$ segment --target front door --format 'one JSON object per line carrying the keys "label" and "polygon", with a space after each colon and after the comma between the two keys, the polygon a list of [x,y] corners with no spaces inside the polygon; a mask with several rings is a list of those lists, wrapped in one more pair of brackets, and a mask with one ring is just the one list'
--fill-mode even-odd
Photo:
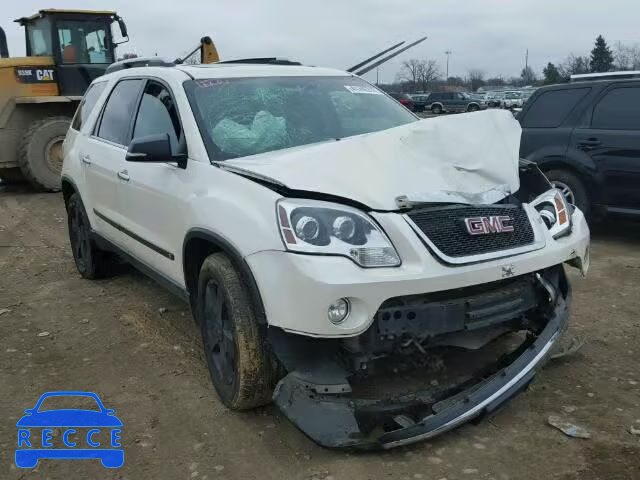
{"label": "front door", "polygon": [[584,151],[590,156],[603,180],[603,191],[601,196],[612,211],[640,210],[640,83],[613,86],[605,91],[594,106],[588,128],[575,128],[571,141],[573,147]]}
{"label": "front door", "polygon": [[[123,226],[130,232],[126,247],[136,258],[160,273],[175,280],[182,278],[181,250],[185,228],[185,206],[190,194],[188,172],[174,163],[125,162],[128,178],[123,187],[123,201],[127,207],[123,209]],[[132,139],[155,134],[169,134],[174,153],[185,153],[181,143],[183,136],[181,124],[174,97],[166,86],[157,81],[149,80],[146,84],[133,130]]]}

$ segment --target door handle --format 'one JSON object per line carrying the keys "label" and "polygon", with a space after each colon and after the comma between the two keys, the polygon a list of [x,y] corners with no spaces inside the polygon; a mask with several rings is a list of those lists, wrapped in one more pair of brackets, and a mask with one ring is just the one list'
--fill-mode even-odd
{"label": "door handle", "polygon": [[87,164],[85,165],[89,165],[93,162],[91,162],[91,158],[89,155],[85,154],[83,155],[81,155],[81,159],[82,163]]}
{"label": "door handle", "polygon": [[579,147],[586,150],[595,148],[603,143],[599,140],[595,138],[588,138],[590,139],[583,140],[579,142],[578,143]]}
{"label": "door handle", "polygon": [[125,181],[129,181],[130,179],[127,169],[119,171],[117,173],[118,178]]}

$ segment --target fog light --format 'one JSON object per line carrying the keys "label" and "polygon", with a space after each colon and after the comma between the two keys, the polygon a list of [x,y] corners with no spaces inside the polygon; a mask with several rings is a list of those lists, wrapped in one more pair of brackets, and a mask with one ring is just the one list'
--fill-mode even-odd
{"label": "fog light", "polygon": [[350,310],[350,304],[348,300],[342,297],[328,307],[328,318],[332,323],[336,325],[342,323],[346,319],[349,314]]}

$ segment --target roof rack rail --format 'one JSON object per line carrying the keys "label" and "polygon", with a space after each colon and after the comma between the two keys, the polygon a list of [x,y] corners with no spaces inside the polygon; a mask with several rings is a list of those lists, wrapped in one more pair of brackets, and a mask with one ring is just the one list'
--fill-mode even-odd
{"label": "roof rack rail", "polygon": [[216,63],[225,64],[258,64],[281,65],[302,65],[300,62],[288,60],[288,59],[273,57],[261,57],[257,58],[246,58],[242,59],[226,60],[218,62]]}
{"label": "roof rack rail", "polygon": [[138,67],[152,66],[161,67],[172,67],[176,64],[172,62],[168,62],[164,59],[160,57],[138,57],[119,61],[112,64],[106,69],[105,74],[107,74],[126,69]]}
{"label": "roof rack rail", "polygon": [[582,74],[575,74],[570,76],[571,82],[590,81],[613,79],[621,79],[636,78],[640,78],[640,71],[635,70],[633,71],[617,71],[596,73]]}

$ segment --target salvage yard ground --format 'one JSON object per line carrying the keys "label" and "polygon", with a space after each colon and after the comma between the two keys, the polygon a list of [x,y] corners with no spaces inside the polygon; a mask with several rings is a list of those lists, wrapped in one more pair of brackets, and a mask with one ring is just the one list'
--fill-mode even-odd
{"label": "salvage yard ground", "polygon": [[[131,268],[111,279],[91,283],[80,278],[75,269],[68,244],[62,196],[0,188],[0,478],[236,479],[497,479],[640,479],[640,437],[628,432],[640,425],[640,223],[614,218],[597,227],[593,233],[592,267],[586,280],[570,268],[574,292],[571,332],[587,338],[587,344],[575,355],[550,363],[531,387],[491,419],[463,427],[430,442],[382,453],[352,454],[322,449],[306,438],[272,406],[246,413],[233,413],[224,408],[213,391],[201,349],[199,333],[186,306]],[[107,470],[97,461],[42,460],[34,470],[17,469],[13,458],[17,440],[16,422],[26,408],[32,408],[42,393],[54,390],[83,390],[97,392],[107,408],[113,408],[124,425],[121,437],[126,459],[122,469]],[[590,432],[589,440],[569,438],[547,424],[548,415],[558,415]]]}

